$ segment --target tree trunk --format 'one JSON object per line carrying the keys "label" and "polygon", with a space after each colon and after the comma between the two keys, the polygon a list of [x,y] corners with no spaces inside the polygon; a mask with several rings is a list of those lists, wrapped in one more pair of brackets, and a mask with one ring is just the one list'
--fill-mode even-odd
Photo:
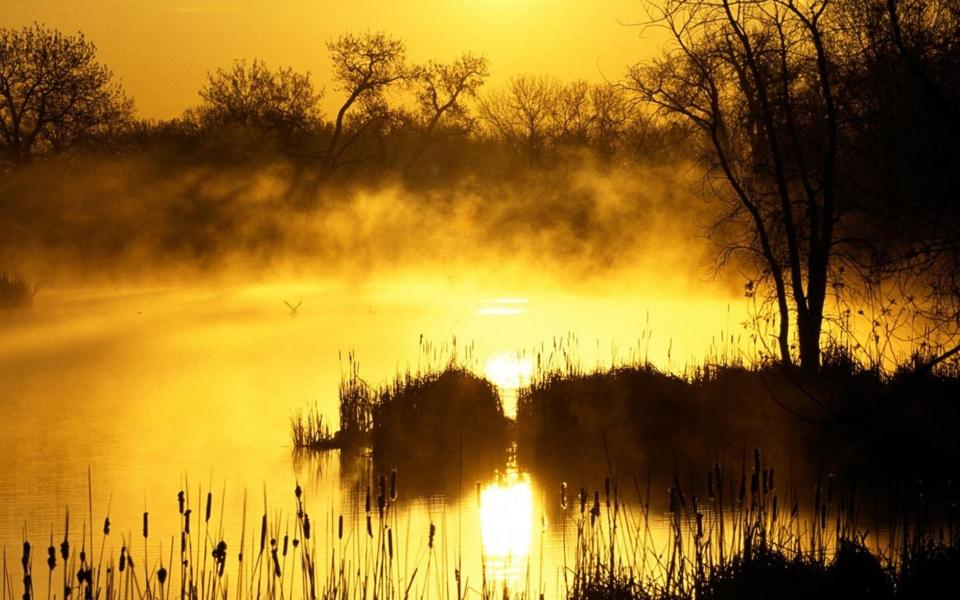
{"label": "tree trunk", "polygon": [[803,372],[809,374],[814,374],[819,370],[821,353],[820,342],[822,319],[822,312],[816,316],[808,312],[804,318],[798,320],[798,327],[797,327],[799,350],[800,365]]}

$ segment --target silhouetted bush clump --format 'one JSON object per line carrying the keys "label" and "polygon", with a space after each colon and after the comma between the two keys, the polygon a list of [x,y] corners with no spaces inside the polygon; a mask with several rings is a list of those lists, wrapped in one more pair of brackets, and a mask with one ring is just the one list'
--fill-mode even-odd
{"label": "silhouetted bush clump", "polygon": [[372,446],[375,461],[383,467],[401,467],[406,473],[422,473],[425,480],[440,483],[444,476],[457,477],[462,466],[464,480],[471,481],[504,464],[509,438],[509,421],[504,415],[498,393],[493,385],[462,368],[449,367],[442,371],[415,375],[408,374],[378,392],[373,411]]}

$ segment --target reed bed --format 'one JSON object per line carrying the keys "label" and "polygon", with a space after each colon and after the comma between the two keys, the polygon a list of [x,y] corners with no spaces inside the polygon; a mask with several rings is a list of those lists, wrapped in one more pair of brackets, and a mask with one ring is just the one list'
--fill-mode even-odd
{"label": "reed bed", "polygon": [[303,410],[299,411],[291,418],[292,441],[294,448],[318,450],[332,449],[339,445],[335,435],[331,431],[316,403]]}
{"label": "reed bed", "polygon": [[[853,489],[829,475],[809,492],[791,482],[754,449],[736,468],[715,464],[685,487],[677,476],[666,491],[654,491],[650,480],[605,478],[597,487],[557,485],[558,495],[544,501],[539,519],[544,531],[548,514],[562,543],[559,595],[569,599],[636,599],[679,600],[741,598],[938,598],[956,588],[960,557],[955,489],[916,483],[916,488],[896,499],[885,526],[864,511]],[[489,577],[482,564],[477,572],[463,566],[459,524],[448,524],[445,513],[421,532],[412,531],[398,501],[400,486],[396,470],[363,481],[347,513],[317,515],[309,511],[307,492],[296,485],[286,511],[249,509],[245,500],[239,536],[229,539],[222,525],[223,501],[211,492],[181,490],[165,510],[178,511],[180,527],[174,536],[151,529],[150,512],[144,512],[136,536],[118,535],[108,513],[101,526],[91,527],[92,515],[78,525],[68,512],[55,541],[52,532],[45,554],[25,539],[18,566],[4,551],[1,600],[34,600],[36,580],[47,580],[38,597],[96,600],[389,599],[548,598],[541,565],[540,581],[510,587]],[[666,510],[654,509],[658,495],[665,495]],[[534,546],[527,565],[536,561]]]}

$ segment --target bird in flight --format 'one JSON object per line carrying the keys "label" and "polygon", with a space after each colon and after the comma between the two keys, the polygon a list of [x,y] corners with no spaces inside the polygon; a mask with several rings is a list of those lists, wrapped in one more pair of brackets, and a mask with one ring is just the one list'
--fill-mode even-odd
{"label": "bird in flight", "polygon": [[290,309],[290,316],[296,316],[299,308],[302,304],[302,300],[300,300],[295,306],[284,300],[284,304]]}

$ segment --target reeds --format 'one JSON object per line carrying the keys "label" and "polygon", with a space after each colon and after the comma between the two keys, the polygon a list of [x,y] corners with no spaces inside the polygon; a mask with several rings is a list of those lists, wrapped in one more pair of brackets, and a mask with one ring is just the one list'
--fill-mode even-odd
{"label": "reeds", "polygon": [[[756,450],[734,466],[715,464],[686,487],[677,476],[663,494],[664,511],[658,511],[650,483],[605,477],[598,485],[569,492],[561,483],[559,497],[543,508],[555,516],[564,534],[561,596],[571,600],[604,599],[691,600],[738,598],[932,598],[955,586],[960,560],[960,527],[953,488],[923,485],[903,496],[891,514],[891,527],[884,543],[879,532],[864,526],[861,506],[852,488],[829,476],[806,495]],[[47,596],[91,600],[206,600],[429,599],[449,600],[545,597],[542,571],[538,584],[509,588],[489,579],[483,564],[478,584],[472,586],[459,560],[453,565],[444,557],[448,524],[443,517],[414,532],[399,502],[402,486],[397,471],[359,481],[350,514],[312,515],[306,493],[298,484],[292,493],[290,514],[265,505],[248,533],[245,502],[240,536],[229,540],[222,528],[224,497],[185,486],[163,511],[178,510],[180,529],[172,544],[156,543],[149,512],[142,513],[142,555],[128,538],[112,539],[108,515],[98,541],[85,521],[77,538],[66,517],[59,553],[51,535],[47,555]],[[34,546],[25,538],[20,557],[21,583],[15,586],[4,552],[1,600],[35,598]],[[52,588],[58,570],[63,574],[62,595]]]}
{"label": "reeds", "polygon": [[338,447],[338,440],[331,432],[328,425],[324,421],[324,417],[315,403],[304,410],[298,411],[291,419],[292,441],[295,449],[306,449],[323,450]]}

